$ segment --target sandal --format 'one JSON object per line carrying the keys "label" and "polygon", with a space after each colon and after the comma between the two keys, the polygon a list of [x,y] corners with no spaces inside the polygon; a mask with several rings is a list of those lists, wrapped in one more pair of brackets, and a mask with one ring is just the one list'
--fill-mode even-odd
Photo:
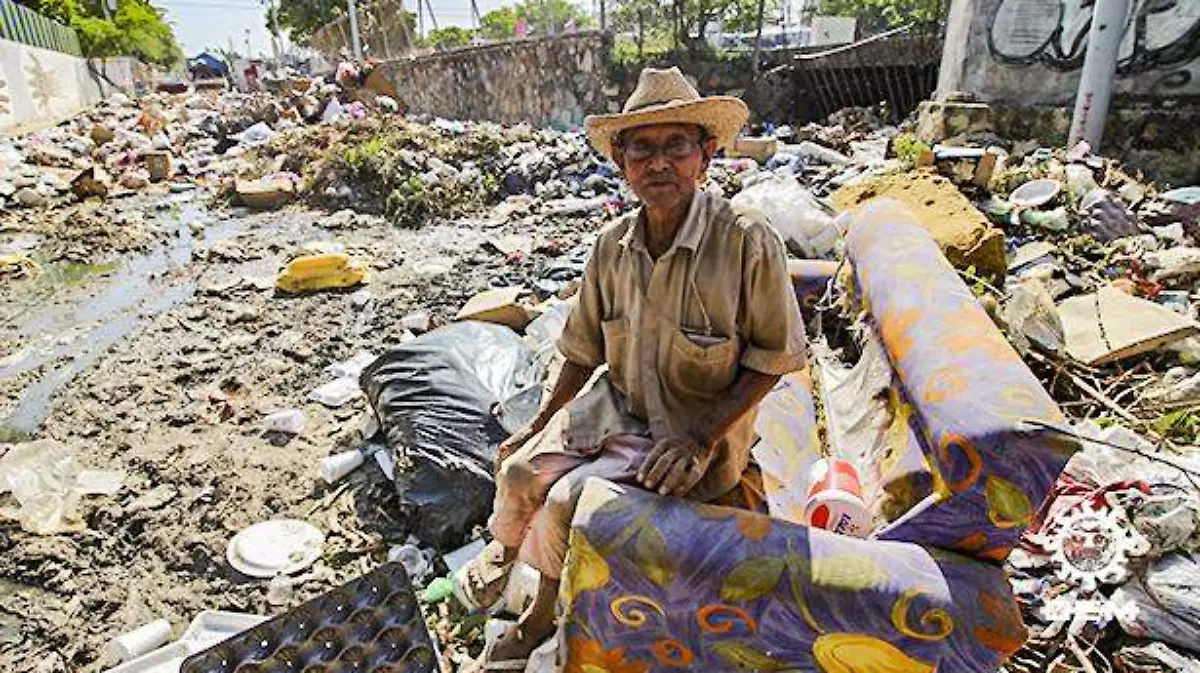
{"label": "sandal", "polygon": [[471,612],[480,612],[488,609],[500,602],[515,560],[504,561],[504,546],[493,540],[475,557],[456,571],[453,577],[453,593],[460,603]]}

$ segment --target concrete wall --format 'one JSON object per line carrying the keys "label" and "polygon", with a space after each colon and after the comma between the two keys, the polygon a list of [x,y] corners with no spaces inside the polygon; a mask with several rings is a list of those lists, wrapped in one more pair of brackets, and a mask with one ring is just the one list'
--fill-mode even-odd
{"label": "concrete wall", "polygon": [[611,44],[609,36],[590,32],[572,36],[504,43],[435,54],[417,59],[392,61],[381,64],[375,77],[385,80],[387,86],[373,86],[378,89],[392,89],[413,113],[424,113],[456,119],[490,120],[508,124],[526,122],[536,125],[563,128],[581,125],[585,116],[606,109],[607,59]]}
{"label": "concrete wall", "polygon": [[[982,101],[1021,105],[1072,105],[1086,47],[1093,3],[1052,0],[953,0],[948,20],[946,42],[938,85],[938,92],[964,91],[976,94]],[[1130,0],[1131,9],[1120,50],[1116,91],[1119,101],[1156,100],[1164,98],[1200,98],[1200,0],[1177,0],[1165,3],[1152,0]]]}
{"label": "concrete wall", "polygon": [[[87,60],[66,54],[0,39],[0,133],[11,134],[53,125],[101,101],[107,95],[126,85],[132,88],[134,68],[132,59],[110,59],[90,68]],[[107,73],[115,86],[96,74],[97,70]]]}

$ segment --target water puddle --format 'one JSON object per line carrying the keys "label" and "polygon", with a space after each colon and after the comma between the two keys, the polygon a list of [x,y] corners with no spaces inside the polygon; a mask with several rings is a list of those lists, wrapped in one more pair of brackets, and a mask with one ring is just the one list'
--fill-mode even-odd
{"label": "water puddle", "polygon": [[[99,359],[108,348],[131,333],[145,320],[154,317],[191,298],[196,288],[194,275],[179,272],[190,264],[198,244],[207,247],[240,234],[247,226],[244,220],[231,219],[216,221],[202,206],[186,203],[176,203],[152,216],[154,223],[169,234],[170,241],[148,253],[113,262],[47,265],[37,283],[45,296],[25,307],[6,330],[22,345],[16,352],[0,359],[0,380],[42,370],[20,393],[20,399],[0,423],[0,441],[34,434],[49,413],[53,395]],[[202,229],[196,236],[192,229]]]}

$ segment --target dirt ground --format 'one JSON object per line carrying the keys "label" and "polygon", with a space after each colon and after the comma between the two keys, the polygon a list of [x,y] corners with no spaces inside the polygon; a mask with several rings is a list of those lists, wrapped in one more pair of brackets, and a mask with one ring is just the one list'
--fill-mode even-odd
{"label": "dirt ground", "polygon": [[[408,537],[391,484],[372,461],[333,488],[317,478],[317,464],[325,456],[360,444],[365,399],[333,411],[305,399],[310,391],[330,379],[324,368],[364,349],[379,353],[401,338],[400,317],[422,308],[432,312],[434,326],[447,322],[471,295],[493,284],[531,284],[554,254],[566,252],[598,227],[597,218],[508,217],[503,227],[489,228],[496,220],[466,220],[414,230],[396,228],[375,217],[293,210],[254,214],[205,205],[201,194],[158,194],[111,201],[105,207],[125,214],[128,224],[67,245],[76,216],[6,223],[0,233],[46,238],[42,275],[36,279],[0,279],[0,417],[6,437],[48,436],[71,448],[85,468],[125,470],[128,478],[118,495],[87,497],[82,505],[87,530],[50,536],[32,535],[9,521],[0,526],[0,671],[99,671],[116,662],[104,659],[103,647],[113,636],[165,616],[178,637],[197,613],[208,608],[271,615],[287,608],[267,603],[267,581],[242,577],[225,562],[225,545],[238,530],[261,520],[290,517],[308,520],[328,535],[319,568],[325,577],[303,583],[291,601],[293,605],[367,571],[385,560],[387,547]],[[354,290],[282,297],[272,288],[276,273],[288,256],[307,243],[334,241],[371,263],[370,302]],[[309,421],[303,434],[285,442],[262,431],[263,416],[290,407],[302,407]],[[504,234],[534,235],[536,252],[521,260],[487,247],[487,239]]]}

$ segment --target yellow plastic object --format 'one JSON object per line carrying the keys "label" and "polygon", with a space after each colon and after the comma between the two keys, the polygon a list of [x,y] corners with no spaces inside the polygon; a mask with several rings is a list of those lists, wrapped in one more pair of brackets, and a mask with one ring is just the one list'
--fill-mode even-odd
{"label": "yellow plastic object", "polygon": [[0,255],[0,272],[14,271],[35,277],[39,276],[42,270],[40,265],[29,256],[21,253],[13,253],[9,254]]}
{"label": "yellow plastic object", "polygon": [[281,291],[295,293],[349,287],[367,282],[369,273],[366,264],[359,260],[351,259],[347,253],[328,253],[299,257],[288,264],[278,278],[276,286]]}

